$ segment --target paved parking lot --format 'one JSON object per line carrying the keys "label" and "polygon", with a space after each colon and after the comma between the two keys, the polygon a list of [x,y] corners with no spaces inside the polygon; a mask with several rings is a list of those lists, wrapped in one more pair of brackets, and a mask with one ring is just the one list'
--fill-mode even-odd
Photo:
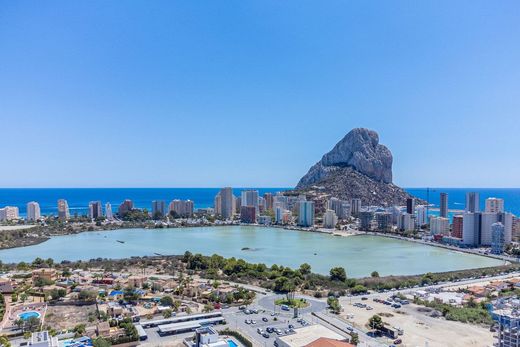
{"label": "paved parking lot", "polygon": [[[268,346],[272,346],[275,340],[278,335],[275,333],[270,333],[268,338],[264,337],[256,331],[260,327],[264,332],[269,327],[280,329],[284,333],[281,335],[286,335],[285,331],[289,329],[289,325],[293,325],[295,329],[303,326],[301,322],[298,322],[298,318],[293,318],[290,312],[283,311],[282,313],[278,312],[273,316],[273,311],[258,309],[258,313],[245,314],[244,311],[233,313],[223,313],[226,319],[230,328],[234,330],[238,330],[244,333],[261,345]],[[305,314],[303,318],[307,323],[312,323],[312,319],[310,315]],[[256,322],[255,324],[246,324],[245,320],[252,320]],[[267,323],[262,319],[267,318]],[[255,307],[249,307],[249,309],[255,309]]]}

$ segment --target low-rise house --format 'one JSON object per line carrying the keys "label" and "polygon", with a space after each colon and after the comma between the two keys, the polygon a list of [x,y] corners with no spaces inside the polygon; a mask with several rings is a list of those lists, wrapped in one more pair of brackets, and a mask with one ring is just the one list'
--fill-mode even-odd
{"label": "low-rise house", "polygon": [[32,278],[33,282],[34,282],[40,279],[45,281],[52,282],[56,281],[57,277],[57,273],[55,269],[43,268],[39,269],[36,269],[32,271]]}
{"label": "low-rise house", "polygon": [[491,294],[491,290],[485,287],[481,286],[471,286],[466,289],[468,293],[477,298],[481,298],[487,296],[490,292]]}
{"label": "low-rise house", "polygon": [[12,283],[11,280],[2,278],[1,280],[0,278],[0,293],[5,294],[11,294],[14,292],[14,288]]}
{"label": "low-rise house", "polygon": [[137,288],[141,288],[146,281],[147,281],[147,277],[143,276],[131,276],[127,278],[127,283],[129,287]]}
{"label": "low-rise house", "polygon": [[98,336],[107,337],[110,335],[110,326],[108,322],[101,322],[97,324],[97,332]]}

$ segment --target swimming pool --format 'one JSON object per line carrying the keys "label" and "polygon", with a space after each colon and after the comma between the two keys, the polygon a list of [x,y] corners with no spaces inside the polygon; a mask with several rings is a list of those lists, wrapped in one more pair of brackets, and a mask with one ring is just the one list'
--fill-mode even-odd
{"label": "swimming pool", "polygon": [[38,318],[42,317],[41,316],[41,314],[39,312],[35,311],[29,311],[21,313],[17,316],[21,319],[25,321],[33,317]]}
{"label": "swimming pool", "polygon": [[238,347],[238,346],[233,340],[229,339],[230,340],[227,340],[229,347]]}

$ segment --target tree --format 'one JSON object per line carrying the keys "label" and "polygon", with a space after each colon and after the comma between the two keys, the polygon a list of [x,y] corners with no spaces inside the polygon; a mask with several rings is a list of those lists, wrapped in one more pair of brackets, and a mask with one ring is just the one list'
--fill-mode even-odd
{"label": "tree", "polygon": [[333,313],[338,314],[341,312],[341,305],[339,304],[339,300],[335,297],[334,296],[330,296],[327,300],[327,303],[329,307]]}
{"label": "tree", "polygon": [[167,309],[163,311],[163,317],[166,318],[170,318],[172,315],[172,311],[171,309]]}
{"label": "tree", "polygon": [[377,271],[373,271],[371,274],[371,277],[376,278],[380,277],[379,276],[379,273]]}
{"label": "tree", "polygon": [[350,342],[351,344],[356,345],[359,343],[359,336],[358,334],[353,332],[352,334],[351,332],[351,337]]}
{"label": "tree", "polygon": [[342,267],[335,267],[330,269],[330,278],[332,281],[336,281],[345,282],[347,278],[345,269]]}
{"label": "tree", "polygon": [[163,306],[167,306],[172,307],[174,305],[174,301],[172,297],[170,296],[163,296],[160,300],[161,305]]}
{"label": "tree", "polygon": [[5,347],[11,347],[11,344],[7,337],[5,335],[1,335],[3,336],[0,336],[0,346]]}
{"label": "tree", "polygon": [[379,315],[374,315],[369,319],[368,324],[371,329],[380,330],[384,325],[384,323],[382,319]]}
{"label": "tree", "polygon": [[92,341],[93,345],[93,347],[110,347],[112,346],[111,343],[102,337],[98,337]]}
{"label": "tree", "polygon": [[311,273],[311,265],[308,264],[308,263],[304,263],[300,265],[299,270],[302,275],[307,275]]}
{"label": "tree", "polygon": [[39,318],[35,317],[29,317],[24,323],[24,330],[28,331],[33,332],[37,331],[39,329],[41,322]]}
{"label": "tree", "polygon": [[354,294],[358,294],[365,293],[367,292],[367,288],[364,286],[360,284],[357,284],[351,289],[351,293]]}

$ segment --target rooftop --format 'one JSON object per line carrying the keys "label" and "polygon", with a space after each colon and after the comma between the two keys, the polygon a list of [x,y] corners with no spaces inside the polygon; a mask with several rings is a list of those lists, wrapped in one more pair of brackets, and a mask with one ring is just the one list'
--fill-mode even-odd
{"label": "rooftop", "polygon": [[320,338],[326,338],[335,340],[340,341],[344,341],[347,339],[345,337],[319,324],[317,324],[295,329],[295,333],[288,335],[279,337],[278,339],[291,346],[306,346]]}

